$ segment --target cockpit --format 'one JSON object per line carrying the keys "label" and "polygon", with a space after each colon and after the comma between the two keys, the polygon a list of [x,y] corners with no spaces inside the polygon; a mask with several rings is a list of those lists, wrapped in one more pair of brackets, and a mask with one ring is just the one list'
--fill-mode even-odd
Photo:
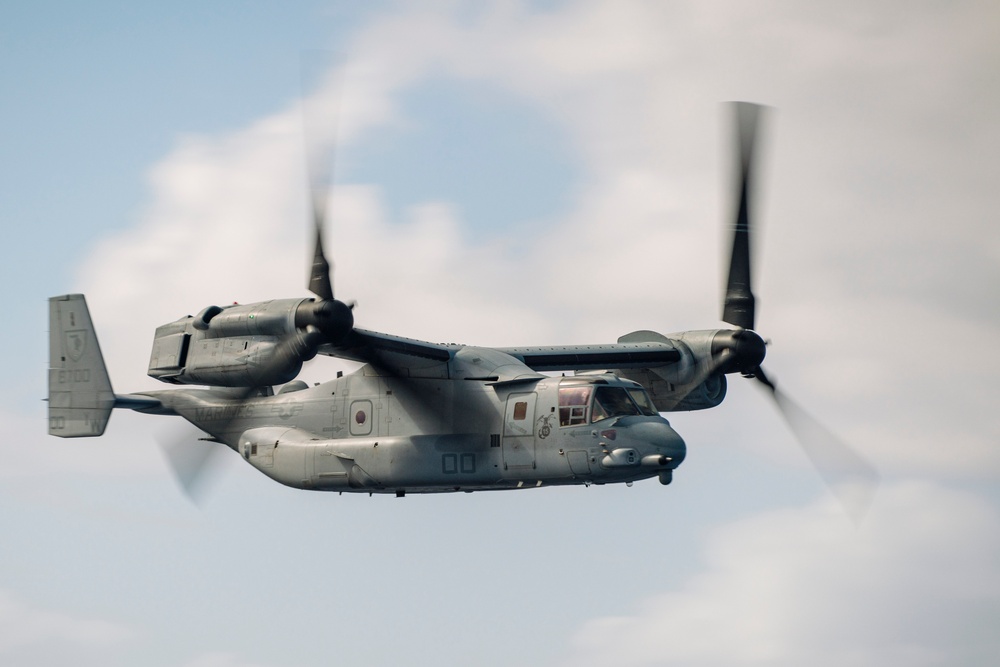
{"label": "cockpit", "polygon": [[561,383],[558,392],[560,426],[573,426],[597,422],[615,417],[641,415],[654,417],[658,414],[648,394],[640,385],[631,383],[622,385],[612,384],[603,379],[592,380],[577,378],[567,379]]}

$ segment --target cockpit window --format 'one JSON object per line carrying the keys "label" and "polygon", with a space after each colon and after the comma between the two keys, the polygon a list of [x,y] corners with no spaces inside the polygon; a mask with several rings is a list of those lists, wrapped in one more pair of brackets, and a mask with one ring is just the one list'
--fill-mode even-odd
{"label": "cockpit window", "polygon": [[639,415],[656,416],[658,413],[646,391],[640,387],[628,387],[586,384],[569,384],[558,389],[560,426],[575,426],[621,416]]}
{"label": "cockpit window", "polygon": [[623,387],[603,386],[597,388],[591,420],[593,422],[617,416],[624,416],[641,414],[639,409],[629,396],[628,392]]}
{"label": "cockpit window", "polygon": [[585,385],[581,386],[563,386],[559,388],[559,413],[561,426],[568,426],[587,423],[587,410],[593,389],[593,385]]}
{"label": "cockpit window", "polygon": [[633,399],[643,415],[650,416],[656,416],[658,412],[652,402],[647,392],[641,388],[634,388],[632,389],[628,389],[629,396]]}

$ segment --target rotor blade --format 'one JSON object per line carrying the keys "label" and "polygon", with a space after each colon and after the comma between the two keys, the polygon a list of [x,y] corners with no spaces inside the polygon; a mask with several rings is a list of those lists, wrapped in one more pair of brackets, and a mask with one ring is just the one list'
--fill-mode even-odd
{"label": "rotor blade", "polygon": [[[206,441],[204,432],[191,428],[161,432],[156,439],[182,492],[196,505],[200,507],[217,480],[222,462],[220,455],[228,446],[221,441],[227,435],[235,438],[240,433],[228,433],[238,418],[240,411],[233,411],[233,417],[215,422],[210,428],[217,441]],[[323,341],[323,333],[311,326],[304,331],[292,334],[279,343],[278,349],[268,364],[274,368],[283,368],[292,360],[304,361],[315,357],[317,346]],[[254,387],[235,388],[229,392],[228,401],[239,405],[262,393],[264,387]]]}
{"label": "rotor blade", "polygon": [[334,297],[331,273],[331,267],[324,255],[321,230],[323,223],[319,218],[318,214],[314,214],[316,221],[314,257],[307,289],[323,300],[332,301]]}
{"label": "rotor blade", "polygon": [[[240,410],[234,410],[230,418],[214,422],[208,429],[218,441],[206,442],[202,431],[189,428],[183,431],[164,432],[158,435],[157,440],[180,488],[194,504],[201,506],[218,475],[221,461],[219,454],[228,446],[221,441],[240,436],[239,426],[231,431],[240,415]],[[260,377],[266,377],[291,365],[297,374],[302,362],[313,358],[324,337],[323,333],[314,326],[309,326],[303,331],[299,331],[286,337],[280,342],[276,351],[261,372]],[[256,396],[270,395],[270,387],[252,386],[231,389],[225,397],[227,404],[241,405]]]}
{"label": "rotor blade", "polygon": [[220,460],[219,456],[225,446],[218,443],[200,441],[201,432],[190,429],[183,433],[160,434],[157,438],[158,443],[181,490],[196,506],[201,506],[218,477]]}
{"label": "rotor blade", "polygon": [[322,240],[322,233],[327,221],[327,203],[333,178],[334,150],[336,143],[337,118],[339,113],[338,96],[329,91],[338,87],[327,81],[323,82],[310,94],[306,95],[306,87],[313,85],[316,71],[330,72],[330,54],[318,51],[305,51],[301,56],[303,101],[302,106],[304,134],[311,210],[315,232],[314,256],[307,288],[322,300],[332,300],[334,296],[331,266],[325,255]]}
{"label": "rotor blade", "polygon": [[855,524],[859,525],[872,502],[880,480],[880,475],[870,463],[845,442],[840,439],[786,395],[768,378],[762,369],[758,368],[754,376],[769,390],[779,411],[824,481],[840,502]]}
{"label": "rotor blade", "polygon": [[723,309],[722,320],[735,326],[753,330],[755,319],[755,300],[751,287],[750,204],[749,200],[752,182],[753,153],[760,113],[763,107],[750,103],[736,102],[732,103],[736,124],[737,155],[739,168],[737,194],[737,208],[733,234],[729,269]]}
{"label": "rotor blade", "polygon": [[679,394],[676,403],[680,403],[684,400],[695,390],[721,368],[733,355],[730,350],[726,349],[721,352],[700,363],[700,367],[696,371],[694,376],[691,381],[687,384],[687,389]]}
{"label": "rotor blade", "polygon": [[284,337],[278,344],[273,355],[267,363],[261,366],[259,378],[271,377],[279,373],[287,375],[280,381],[285,382],[291,381],[301,371],[301,364],[314,358],[318,348],[325,340],[323,332],[315,326],[309,325],[303,330],[299,330]]}

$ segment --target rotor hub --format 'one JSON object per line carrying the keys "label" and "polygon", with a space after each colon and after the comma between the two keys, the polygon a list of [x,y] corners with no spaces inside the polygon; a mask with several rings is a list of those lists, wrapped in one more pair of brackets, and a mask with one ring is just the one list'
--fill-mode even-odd
{"label": "rotor hub", "polygon": [[343,341],[353,330],[354,322],[352,307],[339,300],[307,301],[300,305],[296,313],[295,322],[297,327],[315,326],[328,340],[336,344]]}
{"label": "rotor hub", "polygon": [[726,354],[726,360],[720,367],[722,373],[739,372],[745,374],[753,374],[760,366],[766,355],[766,345],[763,339],[754,331],[745,329],[720,331],[712,340],[712,356]]}

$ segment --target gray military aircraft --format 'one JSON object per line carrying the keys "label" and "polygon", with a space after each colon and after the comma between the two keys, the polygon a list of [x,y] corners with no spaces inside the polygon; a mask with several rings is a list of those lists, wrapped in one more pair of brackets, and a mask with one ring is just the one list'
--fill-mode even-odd
{"label": "gray military aircraft", "polygon": [[[179,388],[120,395],[114,393],[83,294],[72,294],[50,298],[49,434],[61,437],[100,436],[114,407],[185,418],[214,441],[231,448],[266,476],[297,489],[395,494],[515,489],[556,485],[625,483],[655,477],[667,485],[686,454],[685,443],[660,413],[717,407],[727,394],[727,374],[739,373],[764,385],[832,487],[847,474],[875,486],[876,472],[846,445],[823,430],[779,392],[760,367],[767,347],[754,329],[755,303],[751,287],[749,196],[759,106],[738,102],[735,107],[738,164],[736,217],[722,319],[736,328],[687,331],[668,335],[643,330],[627,334],[613,344],[496,348],[422,342],[354,327],[353,307],[334,297],[330,268],[323,250],[324,197],[312,194],[316,253],[308,286],[315,298],[281,299],[245,305],[210,306],[156,329],[147,374]],[[319,353],[364,363],[358,371],[311,387],[295,379],[304,363]]]}

